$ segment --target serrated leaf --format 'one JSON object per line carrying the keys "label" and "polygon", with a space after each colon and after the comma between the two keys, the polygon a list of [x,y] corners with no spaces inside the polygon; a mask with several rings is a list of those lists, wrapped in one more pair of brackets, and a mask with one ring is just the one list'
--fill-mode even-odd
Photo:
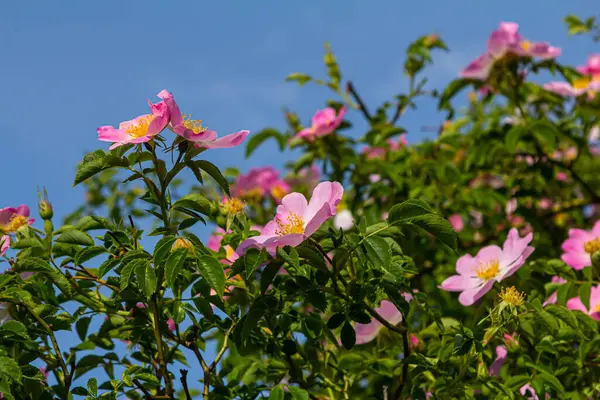
{"label": "serrated leaf", "polygon": [[386,270],[389,269],[392,257],[391,250],[387,242],[384,238],[376,236],[372,236],[364,239],[362,245],[365,251],[368,260],[376,267],[380,267]]}
{"label": "serrated leaf", "polygon": [[133,274],[138,265],[144,265],[148,263],[146,260],[138,259],[139,260],[134,260],[128,263],[121,269],[120,276],[120,287],[121,291],[125,290],[129,285]]}
{"label": "serrated leaf", "polygon": [[110,229],[114,226],[110,221],[105,218],[97,216],[85,216],[79,220],[75,226],[75,228],[81,231],[85,231],[103,229]]}
{"label": "serrated leaf", "polygon": [[98,278],[101,278],[107,273],[117,266],[120,262],[120,260],[116,258],[112,257],[110,257],[103,263],[102,263],[98,269]]}
{"label": "serrated leaf", "polygon": [[197,260],[197,266],[198,270],[202,276],[208,283],[211,288],[215,290],[218,295],[222,300],[226,281],[223,266],[218,260],[210,256],[200,256]]}
{"label": "serrated leaf", "polygon": [[107,252],[106,248],[99,246],[93,246],[89,247],[86,247],[78,251],[74,258],[74,265],[80,265],[85,262],[99,255]]}
{"label": "serrated leaf", "polygon": [[55,272],[55,269],[45,260],[40,258],[34,257],[28,257],[30,258],[19,259],[15,265],[15,270],[19,272]]}
{"label": "serrated leaf", "polygon": [[283,389],[281,385],[276,385],[271,391],[268,399],[271,400],[284,400],[285,394]]}
{"label": "serrated leaf", "polygon": [[188,255],[188,250],[184,248],[179,248],[170,254],[165,264],[165,277],[168,287],[173,288],[176,279],[185,263],[186,259]]}
{"label": "serrated leaf", "polygon": [[87,388],[89,392],[92,396],[97,396],[97,393],[98,387],[96,378],[93,378],[89,379],[87,384]]}
{"label": "serrated leaf", "polygon": [[78,319],[76,323],[76,330],[79,337],[81,341],[84,341],[86,338],[89,326],[91,321],[91,317],[83,317],[79,319]]}
{"label": "serrated leaf", "polygon": [[20,383],[22,382],[22,372],[18,365],[16,361],[11,358],[5,357],[0,357],[0,377],[3,376],[15,382]]}
{"label": "serrated leaf", "polygon": [[90,235],[82,231],[75,229],[69,229],[58,236],[55,240],[56,242],[61,243],[77,245],[88,246],[93,246],[94,242]]}
{"label": "serrated leaf", "polygon": [[577,322],[577,319],[570,310],[562,306],[554,304],[550,304],[545,307],[546,311],[564,322],[568,326],[577,332],[581,336],[583,336]]}
{"label": "serrated leaf", "polygon": [[299,257],[298,253],[293,247],[289,247],[289,253],[283,248],[277,248],[277,255],[278,255],[282,258],[291,266],[297,268],[299,267]]}
{"label": "serrated leaf", "polygon": [[525,128],[520,125],[513,125],[507,133],[505,138],[505,142],[506,150],[511,153],[515,152],[517,148],[520,139],[525,132]]}
{"label": "serrated leaf", "polygon": [[176,240],[176,238],[172,236],[166,236],[159,240],[155,247],[153,256],[154,260],[154,264],[158,266],[164,261],[164,259],[168,257],[172,249],[172,247]]}
{"label": "serrated leaf", "polygon": [[75,186],[106,169],[114,167],[128,167],[129,163],[128,158],[120,157],[112,153],[106,153],[102,150],[98,150],[87,154],[78,166],[73,186]]}
{"label": "serrated leaf", "polygon": [[149,262],[146,262],[142,264],[138,264],[135,268],[135,273],[138,281],[138,285],[141,291],[149,298],[155,293],[157,286],[157,278],[153,268]]}
{"label": "serrated leaf", "polygon": [[179,209],[183,209],[187,208],[205,215],[210,215],[211,203],[206,197],[201,194],[197,193],[193,193],[182,197],[173,204],[173,208]]}
{"label": "serrated leaf", "polygon": [[295,386],[288,386],[289,393],[291,394],[293,400],[309,400],[309,393],[305,390]]}
{"label": "serrated leaf", "polygon": [[230,192],[229,185],[227,181],[220,171],[215,165],[208,161],[204,160],[198,160],[200,161],[195,161],[195,165],[210,175],[225,192],[230,197]]}

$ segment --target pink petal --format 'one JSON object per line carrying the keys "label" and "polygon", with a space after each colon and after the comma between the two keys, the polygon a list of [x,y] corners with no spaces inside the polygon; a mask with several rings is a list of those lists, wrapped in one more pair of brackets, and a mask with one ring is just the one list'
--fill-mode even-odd
{"label": "pink petal", "polygon": [[392,302],[386,300],[382,300],[380,307],[376,309],[379,314],[392,325],[396,325],[401,322],[403,318],[401,313]]}
{"label": "pink petal", "polygon": [[570,83],[566,82],[552,82],[544,84],[544,89],[566,97],[575,97],[580,95],[584,92],[579,89],[575,89]]}
{"label": "pink petal", "polygon": [[199,143],[199,146],[212,149],[219,148],[229,148],[239,146],[245,139],[250,132],[246,130],[243,130],[238,132],[227,135],[212,142]]}
{"label": "pink petal", "polygon": [[305,221],[310,221],[323,206],[323,204],[327,204],[329,207],[329,215],[332,216],[336,213],[338,204],[341,200],[344,191],[342,185],[338,182],[330,182],[326,181],[320,183],[313,191],[306,213],[304,216]]}
{"label": "pink petal", "polygon": [[494,58],[489,54],[486,53],[473,61],[468,65],[463,70],[460,75],[463,78],[468,78],[472,79],[483,80],[487,79],[494,62]]}
{"label": "pink petal", "polygon": [[584,249],[584,245],[586,241],[580,237],[573,237],[564,241],[561,246],[562,250],[566,252],[585,252]]}
{"label": "pink petal", "polygon": [[123,142],[129,138],[130,138],[128,134],[122,129],[116,129],[111,126],[102,126],[97,129],[98,136],[98,140],[102,141],[113,142]]}
{"label": "pink petal", "polygon": [[507,352],[506,347],[502,346],[497,346],[496,349],[497,358],[495,360],[490,366],[489,369],[489,374],[493,376],[499,376],[501,368],[505,361],[507,354]]}
{"label": "pink petal", "polygon": [[[277,215],[283,217],[287,217],[290,211],[301,217],[304,217],[308,205],[305,197],[300,193],[295,192],[286,195],[282,198],[281,203],[277,208]],[[307,222],[305,219],[305,223]]]}
{"label": "pink petal", "polygon": [[479,287],[469,288],[462,292],[459,296],[459,302],[465,306],[469,306],[473,304],[488,292],[493,286],[495,280],[491,280],[486,282],[486,283]]}
{"label": "pink petal", "polygon": [[456,265],[456,270],[460,275],[469,276],[473,276],[478,264],[477,259],[468,254],[465,254],[458,259]]}
{"label": "pink petal", "polygon": [[466,290],[471,285],[469,285],[472,280],[471,278],[461,275],[453,275],[444,280],[441,284],[440,288],[447,291],[457,292]]}
{"label": "pink petal", "polygon": [[582,270],[584,267],[591,266],[591,259],[590,255],[584,252],[570,252],[562,254],[561,258],[564,262],[576,270]]}
{"label": "pink petal", "polygon": [[369,342],[376,338],[382,326],[377,320],[373,319],[369,324],[364,324],[356,323],[354,326],[356,337],[356,344],[361,345]]}
{"label": "pink petal", "polygon": [[600,237],[600,220],[597,220],[592,229],[592,235],[595,237]]}
{"label": "pink petal", "polygon": [[314,215],[312,217],[310,220],[306,221],[306,224],[304,232],[307,237],[311,235],[320,228],[325,221],[331,216],[330,209],[328,204],[324,204],[320,210]]}
{"label": "pink petal", "polygon": [[581,297],[576,297],[569,299],[566,304],[566,307],[571,310],[578,310],[583,312],[587,314],[589,312],[588,311],[582,302],[580,298]]}
{"label": "pink petal", "polygon": [[476,257],[478,263],[488,263],[494,261],[499,261],[502,256],[502,250],[499,246],[495,245],[489,245],[479,250]]}
{"label": "pink petal", "polygon": [[10,246],[10,237],[7,235],[0,237],[0,256],[3,256]]}

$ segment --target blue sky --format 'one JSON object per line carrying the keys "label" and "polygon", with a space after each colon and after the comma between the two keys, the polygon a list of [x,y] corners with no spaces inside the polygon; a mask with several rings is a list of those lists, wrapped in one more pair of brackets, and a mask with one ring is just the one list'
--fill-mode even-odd
{"label": "blue sky", "polygon": [[[452,52],[436,54],[436,66],[427,71],[432,87],[440,87],[456,76],[460,69],[484,50],[486,38],[501,20],[519,22],[523,35],[532,40],[545,40],[564,49],[560,61],[577,65],[598,48],[588,39],[568,37],[561,19],[570,12],[586,18],[597,10],[597,0],[570,2],[559,0],[534,1],[510,0],[487,2],[475,0],[383,1],[338,0],[305,2],[259,1],[88,1],[62,0],[58,1],[4,2],[0,6],[0,36],[3,40],[0,75],[5,95],[0,98],[0,134],[3,146],[3,173],[0,207],[22,204],[36,205],[36,186],[45,184],[58,217],[62,217],[83,201],[82,188],[71,188],[75,166],[85,152],[109,146],[96,140],[96,127],[115,124],[147,112],[147,100],[164,88],[173,92],[181,107],[222,134],[244,129],[255,132],[267,126],[283,127],[282,105],[290,107],[307,123],[317,107],[321,107],[330,95],[325,89],[309,86],[300,88],[283,80],[290,72],[303,72],[323,76],[323,41],[331,42],[345,77],[351,78],[371,109],[407,87],[402,71],[404,51],[408,43],[421,34],[439,33]],[[267,164],[280,166],[294,154],[280,154],[272,145],[262,147],[248,160],[243,159],[243,148],[205,152],[208,158],[220,167],[237,166],[246,169]],[[426,103],[426,107],[406,115],[401,124],[407,128],[410,143],[422,140],[421,126],[441,124],[443,116],[436,113],[434,105]],[[352,122],[361,119],[355,110],[347,115]]]}

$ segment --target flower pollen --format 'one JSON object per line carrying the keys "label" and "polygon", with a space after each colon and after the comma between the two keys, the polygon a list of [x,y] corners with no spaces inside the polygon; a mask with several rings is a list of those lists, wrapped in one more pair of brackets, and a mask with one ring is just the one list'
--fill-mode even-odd
{"label": "flower pollen", "polygon": [[231,198],[226,200],[225,199],[224,206],[225,209],[228,214],[237,214],[241,212],[247,204],[241,200],[237,198]]}
{"label": "flower pollen", "polygon": [[572,85],[575,89],[580,90],[587,88],[591,81],[588,77],[582,77],[584,78],[579,78],[574,80]]}
{"label": "flower pollen", "polygon": [[584,243],[584,248],[585,252],[591,255],[598,251],[600,251],[600,237],[596,237],[590,241]]}
{"label": "flower pollen", "polygon": [[485,264],[481,264],[476,270],[476,275],[481,279],[487,281],[493,279],[498,275],[499,271],[499,260],[495,260],[489,262]]}
{"label": "flower pollen", "polygon": [[133,138],[139,138],[144,136],[147,134],[149,125],[151,124],[154,119],[154,115],[149,114],[139,118],[136,122],[128,125],[125,129],[126,133]]}
{"label": "flower pollen", "polygon": [[501,292],[498,296],[500,297],[503,302],[517,307],[522,305],[524,301],[526,295],[524,292],[520,292],[513,286],[509,288],[502,288]]}
{"label": "flower pollen", "polygon": [[271,193],[274,198],[280,200],[287,194],[287,191],[279,185],[275,185],[271,190]]}
{"label": "flower pollen", "polygon": [[293,234],[304,234],[304,222],[302,218],[294,212],[290,211],[287,217],[287,223],[284,223],[277,217],[276,222],[279,227],[275,232],[278,236],[283,236]]}
{"label": "flower pollen", "polygon": [[13,214],[8,224],[6,224],[3,228],[3,229],[6,233],[15,232],[20,228],[25,225],[26,225],[28,220],[25,216],[17,214]]}
{"label": "flower pollen", "polygon": [[178,238],[173,245],[172,248],[173,251],[181,248],[189,250],[193,250],[193,245],[190,240],[189,240],[185,238]]}
{"label": "flower pollen", "polygon": [[183,114],[182,117],[182,125],[186,128],[190,130],[195,134],[199,134],[206,131],[209,127],[203,127],[202,124],[202,120],[193,120],[191,114]]}

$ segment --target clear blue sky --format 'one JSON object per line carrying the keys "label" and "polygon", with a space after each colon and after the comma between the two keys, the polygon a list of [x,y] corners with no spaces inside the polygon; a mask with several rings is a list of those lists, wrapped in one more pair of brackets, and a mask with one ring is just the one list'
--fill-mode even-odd
{"label": "clear blue sky", "polygon": [[[0,74],[4,95],[0,98],[3,171],[0,207],[26,203],[36,208],[36,186],[45,184],[58,217],[62,217],[84,200],[81,188],[71,188],[75,166],[85,152],[109,146],[96,140],[96,128],[101,125],[115,125],[147,111],[146,101],[164,88],[173,92],[183,110],[203,120],[210,128],[224,134],[243,129],[255,132],[266,126],[284,127],[281,106],[291,107],[307,124],[315,109],[323,106],[330,93],[311,86],[300,88],[283,80],[291,71],[323,75],[322,42],[330,41],[346,76],[351,78],[372,109],[407,86],[402,73],[403,54],[408,43],[421,34],[439,33],[451,49],[450,54],[438,53],[436,66],[428,71],[432,86],[440,87],[456,76],[460,69],[484,50],[486,38],[501,20],[519,22],[523,34],[531,40],[546,40],[564,49],[560,61],[572,64],[583,64],[588,54],[599,49],[588,39],[568,37],[561,19],[569,12],[585,17],[597,12],[597,0],[482,1],[478,0],[382,1],[344,0],[289,2],[271,0],[251,1],[123,1],[40,0],[36,1],[4,1],[0,6],[0,36],[2,40]],[[243,147],[203,153],[220,167],[238,166],[245,170],[255,165],[281,165],[293,154],[280,154],[271,145],[259,149],[250,160],[243,159]],[[414,142],[423,139],[420,126],[441,124],[443,118],[430,103],[424,109],[408,114],[401,124],[409,129],[408,140]],[[361,117],[353,111],[347,117],[355,121]]]}

